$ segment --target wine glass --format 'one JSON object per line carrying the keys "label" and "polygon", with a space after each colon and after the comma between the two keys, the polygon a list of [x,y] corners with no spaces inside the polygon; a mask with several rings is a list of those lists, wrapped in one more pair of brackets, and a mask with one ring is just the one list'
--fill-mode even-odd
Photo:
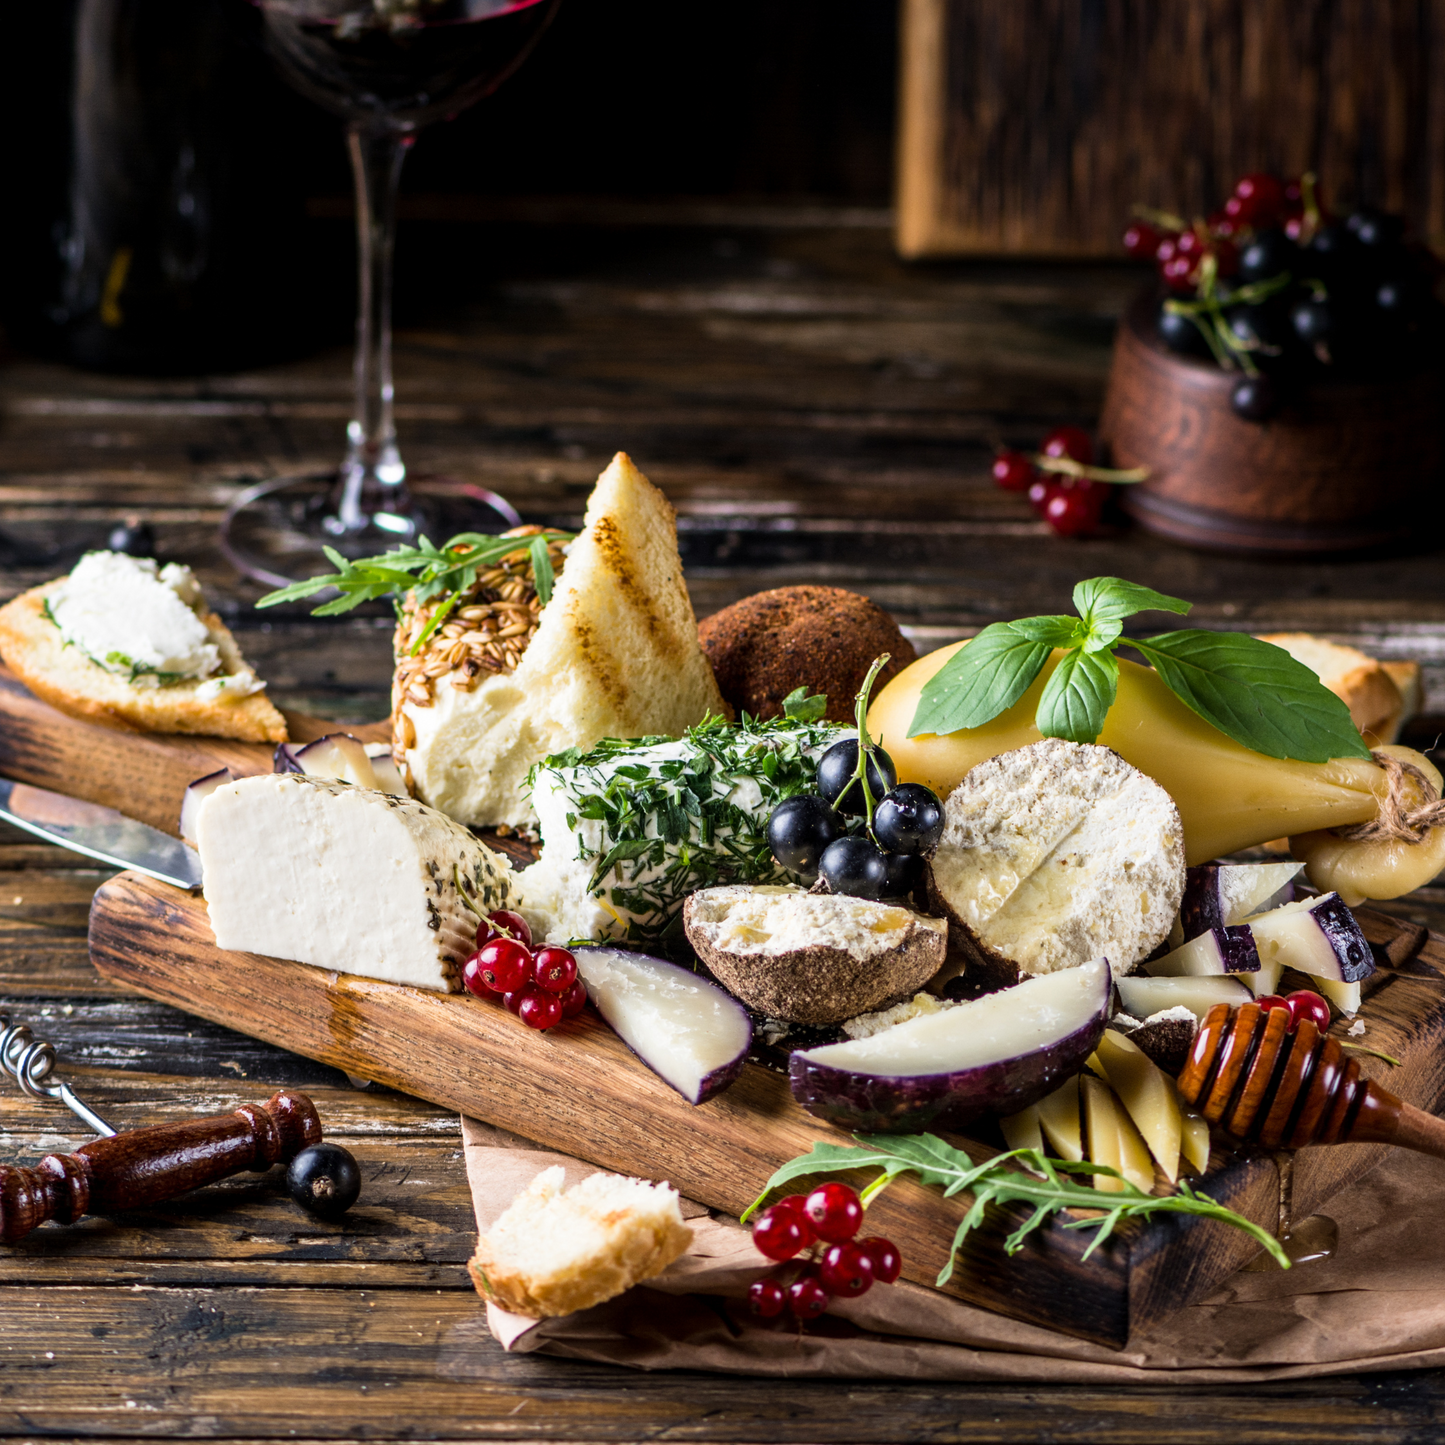
{"label": "wine glass", "polygon": [[527,58],[561,0],[254,0],[263,13],[266,46],[290,85],[344,120],[355,189],[359,280],[353,410],[340,472],[317,477],[271,479],[246,489],[233,502],[222,525],[221,548],[241,572],[277,587],[315,571],[323,544],[354,558],[413,541],[460,497],[464,511],[457,525],[475,528],[479,503],[511,527],[521,520],[505,500],[485,489],[441,481],[423,489],[409,482],[395,435],[391,357],[391,286],[397,187],[404,160],[421,127],[458,113],[495,90]]}

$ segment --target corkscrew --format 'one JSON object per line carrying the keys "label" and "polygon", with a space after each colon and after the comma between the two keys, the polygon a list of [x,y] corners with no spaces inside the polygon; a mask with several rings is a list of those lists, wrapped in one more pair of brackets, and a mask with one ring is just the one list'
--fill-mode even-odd
{"label": "corkscrew", "polygon": [[56,1051],[50,1043],[35,1039],[27,1026],[12,1023],[8,1015],[0,1014],[0,1067],[15,1078],[23,1092],[32,1098],[58,1100],[99,1135],[110,1138],[118,1132],[79,1098],[64,1081],[50,1082],[56,1061]]}
{"label": "corkscrew", "polygon": [[1231,1137],[1271,1148],[1296,1149],[1315,1143],[1379,1142],[1445,1158],[1445,1121],[1403,1101],[1372,1080],[1361,1077],[1359,1059],[1347,1056],[1338,1040],[1321,1034],[1313,1021],[1304,1018],[1291,1033],[1289,1011],[1277,1008],[1263,1011],[1253,1002],[1237,1006],[1216,1004],[1205,1017],[1177,1082],[1181,1100]]}
{"label": "corkscrew", "polygon": [[321,1141],[323,1127],[309,1098],[283,1089],[263,1105],[243,1105],[229,1114],[118,1133],[73,1093],[65,1082],[50,1082],[56,1060],[54,1047],[0,1014],[0,1064],[30,1098],[58,1100],[102,1137],[67,1155],[46,1155],[34,1169],[0,1164],[0,1243],[13,1243],[47,1220],[68,1224],[85,1214],[141,1209],[242,1171],[264,1172],[277,1163],[288,1163],[303,1149]]}

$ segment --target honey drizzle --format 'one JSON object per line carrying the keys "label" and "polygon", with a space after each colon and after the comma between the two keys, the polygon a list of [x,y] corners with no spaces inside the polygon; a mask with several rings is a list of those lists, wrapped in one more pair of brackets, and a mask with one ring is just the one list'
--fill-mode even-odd
{"label": "honey drizzle", "polygon": [[[1330,1258],[1338,1248],[1338,1226],[1332,1218],[1321,1214],[1310,1215],[1295,1225],[1293,1217],[1293,1175],[1295,1155],[1292,1151],[1280,1150],[1273,1153],[1279,1180],[1279,1210],[1276,1236],[1292,1266],[1298,1266]],[[1276,1272],[1280,1267],[1269,1252],[1262,1252],[1242,1268],[1247,1272]]]}

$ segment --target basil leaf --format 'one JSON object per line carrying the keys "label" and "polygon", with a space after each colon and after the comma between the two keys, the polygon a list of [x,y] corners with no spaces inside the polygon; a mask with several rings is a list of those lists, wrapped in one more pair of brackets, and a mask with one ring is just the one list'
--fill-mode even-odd
{"label": "basil leaf", "polygon": [[1115,698],[1118,679],[1118,664],[1112,652],[1075,649],[1067,652],[1049,678],[1042,694],[1036,716],[1036,724],[1043,735],[1080,743],[1094,743],[1102,729],[1107,713]]}
{"label": "basil leaf", "polygon": [[1081,618],[1090,627],[1101,622],[1120,620],[1144,611],[1159,610],[1183,614],[1191,610],[1192,604],[1120,578],[1099,577],[1080,581],[1073,590],[1073,603]]}
{"label": "basil leaf", "polygon": [[810,696],[806,686],[799,686],[784,698],[782,704],[784,716],[791,720],[801,722],[816,722],[824,717],[827,707],[827,698],[825,694],[815,694]]}
{"label": "basil leaf", "polygon": [[1066,647],[1075,644],[1082,632],[1079,620],[1073,616],[1057,615],[1033,617],[1017,620],[1009,624],[1017,633],[1031,641],[1046,643],[1051,647]]}
{"label": "basil leaf", "polygon": [[1283,649],[1242,633],[1185,630],[1130,642],[1152,664],[1168,688],[1203,719],[1245,747],[1271,757],[1321,763],[1337,757],[1369,758],[1371,753],[1351,720],[1346,704],[1322,684],[1317,675]]}
{"label": "basil leaf", "polygon": [[952,656],[936,674],[925,683],[907,737],[923,734],[946,734],[984,724],[1017,702],[1036,678],[1051,650],[1047,643],[1034,641],[1021,634],[1012,623],[998,623],[988,626]]}

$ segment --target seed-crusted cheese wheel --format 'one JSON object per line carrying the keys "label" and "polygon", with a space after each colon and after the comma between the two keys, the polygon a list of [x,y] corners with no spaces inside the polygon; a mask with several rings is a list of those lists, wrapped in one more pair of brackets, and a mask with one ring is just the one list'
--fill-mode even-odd
{"label": "seed-crusted cheese wheel", "polygon": [[950,920],[951,934],[984,976],[1001,983],[1075,967],[1103,955],[1116,977],[1128,972],[1167,936],[1182,897],[1185,870],[1182,826],[1177,808],[1163,788],[1107,748],[1049,739],[995,757],[973,768],[946,801],[944,833],[930,866],[929,894]]}

